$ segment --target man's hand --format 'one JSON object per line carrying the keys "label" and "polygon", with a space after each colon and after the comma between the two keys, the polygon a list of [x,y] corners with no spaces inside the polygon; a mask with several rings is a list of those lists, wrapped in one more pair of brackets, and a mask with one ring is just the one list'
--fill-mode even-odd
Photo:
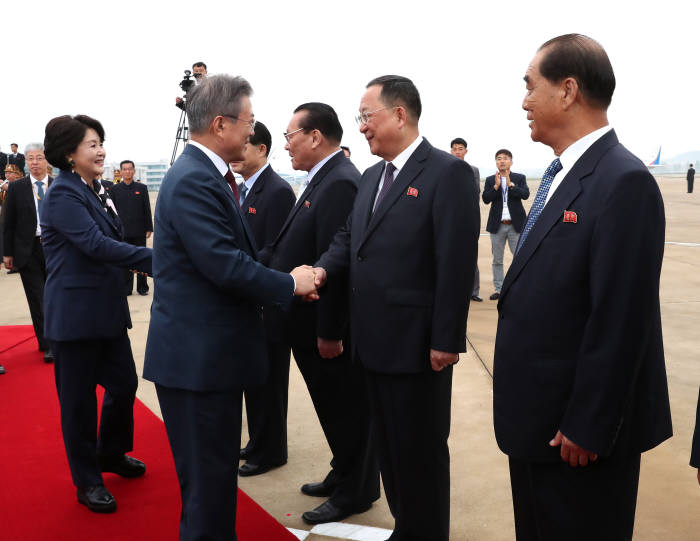
{"label": "man's hand", "polygon": [[506,182],[507,186],[509,189],[513,187],[514,185],[510,178],[510,172],[508,169],[505,174]]}
{"label": "man's hand", "polygon": [[435,371],[440,371],[444,369],[444,368],[457,362],[459,357],[458,353],[454,353],[444,352],[432,349],[430,351],[430,357],[432,369]]}
{"label": "man's hand", "polygon": [[314,300],[318,299],[318,294],[316,293],[315,274],[311,267],[307,265],[302,265],[294,269],[290,272],[296,283],[296,288],[294,292],[294,295],[306,297],[310,297],[310,300]]}
{"label": "man's hand", "polygon": [[177,106],[181,105],[183,101],[181,97],[176,97],[175,100],[176,106]]}
{"label": "man's hand", "polygon": [[7,270],[12,270],[13,266],[13,256],[6,256],[4,257],[3,258],[3,262]]}
{"label": "man's hand", "polygon": [[559,430],[554,438],[548,444],[553,447],[561,446],[561,450],[560,454],[563,462],[568,462],[571,467],[576,467],[579,465],[583,467],[588,465],[589,462],[593,462],[597,460],[598,456],[597,454],[587,451],[573,442],[561,433]]}
{"label": "man's hand", "polygon": [[[312,268],[314,275],[314,279],[315,285],[317,290],[325,285],[327,279],[326,270],[320,267]],[[319,294],[315,291],[310,294],[302,296],[302,300],[306,302],[313,302],[319,300]]]}
{"label": "man's hand", "polygon": [[500,178],[500,173],[497,173],[495,176],[494,188],[495,190],[499,190],[501,185]]}
{"label": "man's hand", "polygon": [[318,349],[321,357],[325,359],[331,359],[340,356],[343,352],[343,345],[342,340],[329,340],[318,337],[317,342]]}
{"label": "man's hand", "polygon": [[152,233],[151,231],[147,231],[146,234],[146,238],[149,239],[151,237]]}

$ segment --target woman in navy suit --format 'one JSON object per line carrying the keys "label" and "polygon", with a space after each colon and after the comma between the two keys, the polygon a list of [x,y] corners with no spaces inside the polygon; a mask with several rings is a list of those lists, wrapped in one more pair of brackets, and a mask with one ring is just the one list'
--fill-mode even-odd
{"label": "woman in navy suit", "polygon": [[[55,376],[61,410],[62,431],[68,459],[79,502],[95,512],[112,512],[116,510],[116,501],[103,485],[102,472],[113,472],[125,477],[137,477],[145,474],[145,464],[126,455],[133,447],[133,406],[137,385],[137,377],[127,331],[132,326],[123,286],[123,269],[132,269],[151,274],[151,249],[122,243],[122,227],[111,200],[96,191],[94,182],[104,171],[104,130],[97,120],[83,115],[53,118],[46,126],[44,146],[48,161],[61,170],[43,199],[40,211],[43,246],[47,270],[45,293],[45,333],[55,354]],[[96,439],[97,413],[96,387],[99,383],[105,390],[99,432]]]}

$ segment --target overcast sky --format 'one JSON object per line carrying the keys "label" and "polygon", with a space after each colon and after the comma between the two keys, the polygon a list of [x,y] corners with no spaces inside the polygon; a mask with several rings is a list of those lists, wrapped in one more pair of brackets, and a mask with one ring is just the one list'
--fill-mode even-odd
{"label": "overcast sky", "polygon": [[269,1],[227,2],[210,0],[157,2],[122,0],[118,2],[15,0],[12,20],[4,18],[0,37],[3,47],[0,134],[0,148],[7,153],[10,142],[26,143],[42,139],[48,119],[63,114],[87,113],[104,123],[108,161],[170,159],[180,111],[173,106],[183,71],[202,59],[213,73],[244,75],[252,83],[254,115],[268,126],[273,136],[273,165],[278,170],[291,171],[282,135],[296,105],[309,101],[323,101],[336,108],[345,131],[343,142],[351,147],[355,163],[361,170],[375,162],[353,119],[366,83],[375,76],[391,73],[407,76],[417,85],[423,101],[420,131],[434,145],[447,150],[451,139],[460,135],[469,142],[468,160],[481,169],[482,177],[494,171],[493,152],[504,146],[514,153],[514,169],[544,168],[552,159],[551,150],[530,140],[525,112],[520,108],[525,90],[522,78],[539,45],[553,36],[571,32],[584,33],[598,40],[608,50],[618,83],[608,116],[624,145],[648,163],[662,144],[662,159],[700,148],[700,42],[698,2],[662,1],[513,2],[381,1]]}

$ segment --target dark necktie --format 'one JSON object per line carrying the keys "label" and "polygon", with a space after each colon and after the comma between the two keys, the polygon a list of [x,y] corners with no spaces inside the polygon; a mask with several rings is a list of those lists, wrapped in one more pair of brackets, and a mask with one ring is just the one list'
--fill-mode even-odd
{"label": "dark necktie", "polygon": [[39,216],[41,216],[41,212],[43,204],[43,201],[45,193],[43,187],[43,182],[41,181],[37,181],[36,184],[37,191],[38,209]]}
{"label": "dark necktie", "polygon": [[225,179],[231,188],[233,192],[234,198],[240,207],[240,199],[236,182],[233,174],[229,169],[225,175]]}
{"label": "dark necktie", "polygon": [[516,255],[522,246],[530,232],[534,226],[545,205],[546,199],[553,180],[557,173],[562,170],[562,165],[558,157],[549,166],[545,172],[541,182],[536,196],[532,206],[525,226],[520,236],[519,242],[516,251]]}
{"label": "dark necktie", "polygon": [[385,197],[392,185],[394,180],[394,176],[393,174],[396,168],[391,162],[388,162],[386,166],[383,184],[381,189],[378,195],[374,207],[374,211],[378,208],[382,201]]}
{"label": "dark necktie", "polygon": [[248,188],[245,183],[242,183],[240,187],[240,204],[243,205],[243,203],[246,197],[248,190]]}

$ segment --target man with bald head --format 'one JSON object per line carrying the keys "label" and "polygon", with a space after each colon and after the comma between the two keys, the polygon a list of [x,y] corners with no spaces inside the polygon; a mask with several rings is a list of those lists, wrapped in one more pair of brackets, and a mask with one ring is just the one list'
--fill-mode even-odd
{"label": "man with bald head", "polygon": [[662,337],[659,298],[659,279],[663,255],[665,228],[664,207],[657,183],[642,162],[621,145],[606,116],[616,83],[612,66],[602,46],[587,36],[573,34],[556,37],[540,47],[525,74],[526,94],[523,102],[533,139],[552,148],[555,158],[545,172],[501,290],[494,362],[494,426],[499,447],[509,458],[517,541],[591,540],[596,539],[627,540],[632,539],[641,454],[672,436]]}

